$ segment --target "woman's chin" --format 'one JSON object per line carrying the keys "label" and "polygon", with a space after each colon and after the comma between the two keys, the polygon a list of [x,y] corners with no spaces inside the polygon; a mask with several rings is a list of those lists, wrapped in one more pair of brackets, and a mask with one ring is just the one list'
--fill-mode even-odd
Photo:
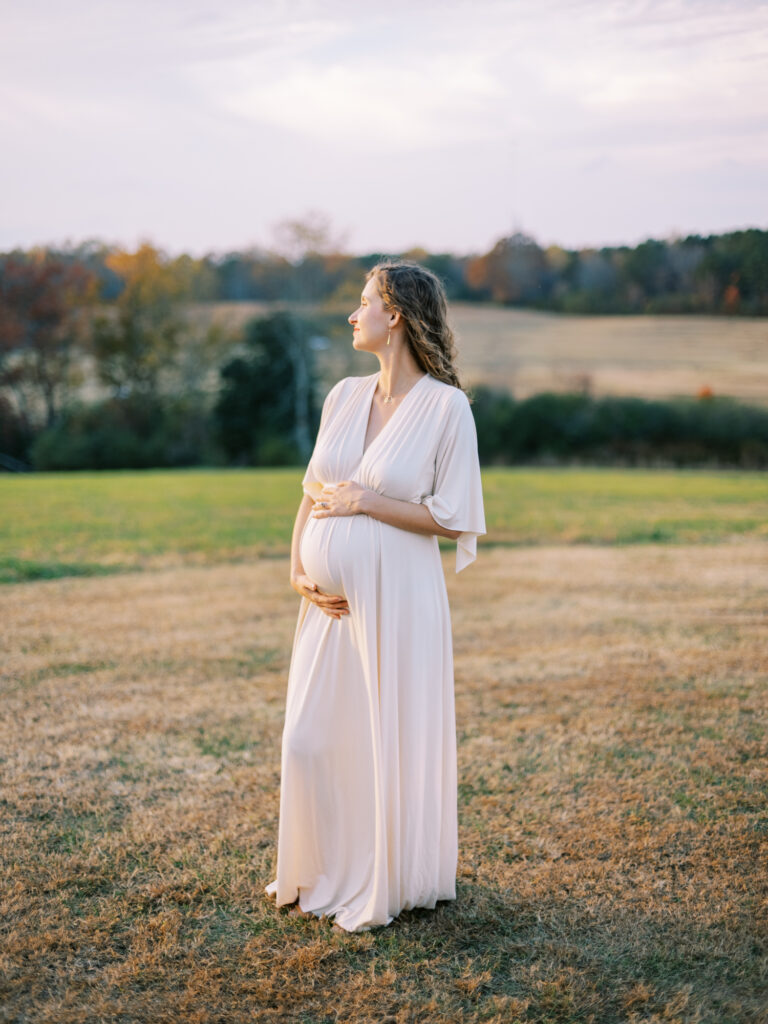
{"label": "woman's chin", "polygon": [[352,343],[355,350],[367,352],[375,354],[382,350],[382,346],[368,343],[366,341],[362,340],[355,336]]}

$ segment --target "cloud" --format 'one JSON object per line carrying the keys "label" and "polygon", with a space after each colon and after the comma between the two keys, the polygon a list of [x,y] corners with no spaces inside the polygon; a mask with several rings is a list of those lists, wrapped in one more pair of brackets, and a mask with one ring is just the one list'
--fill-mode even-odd
{"label": "cloud", "polygon": [[487,104],[504,99],[502,89],[472,56],[451,57],[439,55],[424,55],[416,66],[388,67],[386,62],[351,60],[320,66],[295,65],[277,72],[272,61],[265,67],[257,61],[228,62],[225,76],[217,71],[199,76],[223,110],[254,122],[271,124],[325,144],[342,146],[351,159],[361,147],[379,152],[383,160],[392,153],[439,146],[460,137],[467,142],[491,134]]}

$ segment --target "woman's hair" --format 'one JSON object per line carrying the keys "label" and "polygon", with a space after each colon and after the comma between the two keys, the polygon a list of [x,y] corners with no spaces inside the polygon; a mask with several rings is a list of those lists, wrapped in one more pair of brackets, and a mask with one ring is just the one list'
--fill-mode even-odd
{"label": "woman's hair", "polygon": [[404,324],[406,341],[419,367],[437,379],[462,390],[454,363],[456,354],[454,334],[448,322],[446,294],[442,284],[435,274],[416,263],[408,261],[381,261],[366,274],[366,281],[375,277],[378,290],[385,307],[400,312]]}

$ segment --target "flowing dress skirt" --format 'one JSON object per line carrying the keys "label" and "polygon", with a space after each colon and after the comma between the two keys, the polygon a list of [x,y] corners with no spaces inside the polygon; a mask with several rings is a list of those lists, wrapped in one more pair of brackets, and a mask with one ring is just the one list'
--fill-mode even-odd
{"label": "flowing dress skirt", "polygon": [[303,568],[322,590],[346,596],[351,614],[336,621],[302,598],[293,644],[282,746],[282,770],[277,877],[267,888],[281,906],[298,900],[302,910],[332,917],[345,930],[356,931],[387,924],[404,909],[435,906],[436,901],[455,898],[457,839],[456,746],[450,613],[437,538],[405,531],[363,515],[306,520],[300,547]]}

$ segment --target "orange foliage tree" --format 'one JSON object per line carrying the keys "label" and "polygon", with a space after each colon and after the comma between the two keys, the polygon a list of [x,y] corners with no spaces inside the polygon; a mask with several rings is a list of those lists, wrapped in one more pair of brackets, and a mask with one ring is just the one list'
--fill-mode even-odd
{"label": "orange foliage tree", "polygon": [[467,282],[473,288],[481,292],[485,291],[493,301],[505,303],[530,303],[541,299],[543,295],[542,285],[548,271],[547,258],[534,239],[518,231],[510,237],[500,239],[489,253],[471,260],[467,267]]}
{"label": "orange foliage tree", "polygon": [[118,394],[138,393],[153,394],[157,392],[161,374],[174,364],[184,326],[179,305],[186,291],[184,276],[161,252],[148,243],[144,243],[133,253],[117,250],[107,257],[106,264],[123,281],[123,288],[113,307],[95,318],[93,332],[93,349],[100,379]]}

